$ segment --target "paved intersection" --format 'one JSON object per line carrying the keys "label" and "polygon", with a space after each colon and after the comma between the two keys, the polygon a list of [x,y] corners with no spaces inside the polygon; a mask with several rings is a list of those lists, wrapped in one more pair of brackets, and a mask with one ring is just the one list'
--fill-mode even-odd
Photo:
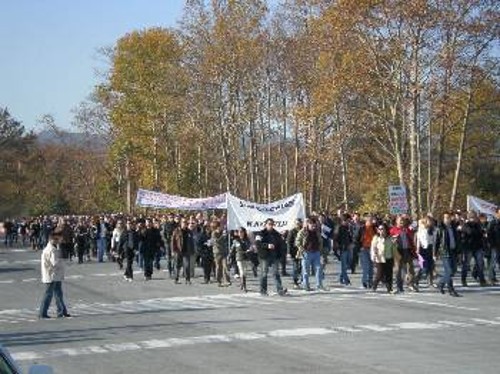
{"label": "paved intersection", "polygon": [[[433,289],[400,295],[372,294],[355,287],[339,287],[335,282],[338,263],[330,267],[327,278],[331,291],[314,293],[291,291],[287,297],[257,295],[257,281],[251,277],[249,294],[241,294],[236,286],[221,289],[213,285],[203,285],[198,277],[192,286],[174,285],[164,271],[155,273],[153,282],[144,282],[138,271],[133,283],[124,282],[114,263],[69,264],[64,288],[66,301],[74,318],[38,321],[36,311],[44,287],[39,282],[39,253],[0,249],[0,342],[7,346],[24,368],[35,362],[52,365],[57,373],[155,373],[172,372],[193,373],[206,372],[280,373],[291,372],[380,373],[423,373],[438,370],[443,373],[491,373],[496,361],[496,349],[500,340],[500,288],[471,287],[462,291],[465,297],[458,299],[440,295]],[[359,278],[355,276],[352,283],[359,286]]]}

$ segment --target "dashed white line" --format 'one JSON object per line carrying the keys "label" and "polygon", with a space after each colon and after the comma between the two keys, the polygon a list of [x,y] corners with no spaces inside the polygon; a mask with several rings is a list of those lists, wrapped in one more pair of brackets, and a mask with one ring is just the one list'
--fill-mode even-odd
{"label": "dashed white line", "polygon": [[172,349],[184,346],[206,344],[220,344],[270,339],[297,338],[332,335],[343,333],[390,333],[401,330],[410,330],[417,331],[447,329],[458,326],[464,327],[479,326],[493,322],[500,323],[495,321],[474,318],[466,321],[415,322],[405,322],[382,325],[369,324],[365,325],[326,327],[302,327],[290,329],[281,329],[264,332],[257,331],[253,332],[238,332],[229,334],[196,336],[192,337],[178,337],[163,339],[154,339],[136,342],[110,343],[99,346],[93,346],[74,348],[64,348],[38,352],[34,351],[13,351],[12,356],[19,361],[30,361],[56,357],[89,355],[126,352],[156,349]]}

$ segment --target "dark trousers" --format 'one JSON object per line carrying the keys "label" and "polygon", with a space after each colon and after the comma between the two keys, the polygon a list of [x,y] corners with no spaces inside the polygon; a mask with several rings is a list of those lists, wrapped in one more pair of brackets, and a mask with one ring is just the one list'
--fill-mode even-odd
{"label": "dark trousers", "polygon": [[210,280],[213,264],[213,260],[210,258],[203,258],[201,259],[204,277],[204,281],[208,283]]}
{"label": "dark trousers", "polygon": [[356,268],[359,262],[359,257],[360,247],[356,245],[353,249],[350,267],[351,267],[351,273],[354,274],[356,270]]}
{"label": "dark trousers", "polygon": [[83,245],[77,245],[77,249],[78,263],[83,263],[83,260],[85,252],[85,246]]}
{"label": "dark trousers", "polygon": [[144,276],[149,279],[152,275],[153,271],[153,266],[154,254],[152,251],[146,250],[144,252]]}
{"label": "dark trousers", "polygon": [[434,262],[432,250],[432,246],[427,247],[429,248],[420,248],[420,254],[422,257],[424,261],[422,270],[420,268],[417,278],[417,282],[419,282],[424,276],[428,278],[429,284],[432,284],[433,282]]}
{"label": "dark trousers", "polygon": [[41,317],[46,317],[54,295],[57,309],[57,316],[61,317],[68,314],[63,298],[62,283],[61,281],[54,281],[56,282],[46,283],[46,287],[44,295],[40,306],[39,315]]}
{"label": "dark trousers", "polygon": [[295,258],[293,258],[292,261],[292,275],[293,281],[295,285],[299,285],[301,279],[302,271],[302,263],[301,259]]}
{"label": "dark trousers", "polygon": [[283,289],[280,274],[278,268],[278,260],[274,258],[259,258],[260,268],[260,292],[263,294],[267,293],[268,285],[268,273],[271,268],[271,274],[274,276],[277,290],[277,292],[281,292]]}
{"label": "dark trousers", "polygon": [[192,267],[191,260],[191,256],[188,254],[182,256],[183,271],[185,279],[188,282],[190,282],[191,278],[191,265]]}
{"label": "dark trousers", "polygon": [[125,251],[126,263],[126,267],[124,275],[128,278],[131,279],[133,279],[133,268],[132,268],[135,256],[134,250],[132,249],[128,249]]}
{"label": "dark trousers", "polygon": [[390,292],[392,291],[393,277],[393,269],[394,263],[393,259],[386,259],[385,263],[375,263],[376,269],[376,273],[375,278],[373,284],[373,290],[376,290],[381,280],[386,284],[387,291]]}
{"label": "dark trousers", "polygon": [[282,254],[280,258],[281,270],[281,274],[284,275],[287,273],[286,270],[287,261],[287,257],[286,253],[284,254]]}
{"label": "dark trousers", "polygon": [[183,263],[183,259],[181,254],[176,253],[173,257],[173,264],[174,270],[175,280],[178,281],[180,277],[180,271],[182,267]]}
{"label": "dark trousers", "polygon": [[67,259],[72,257],[73,255],[73,245],[70,243],[62,243],[60,244],[61,254],[62,258]]}
{"label": "dark trousers", "polygon": [[474,258],[475,265],[477,266],[477,275],[480,281],[483,282],[485,281],[484,270],[484,252],[481,248],[473,251],[465,250],[462,255],[462,271],[461,276],[463,281],[465,281],[470,270],[471,259]]}

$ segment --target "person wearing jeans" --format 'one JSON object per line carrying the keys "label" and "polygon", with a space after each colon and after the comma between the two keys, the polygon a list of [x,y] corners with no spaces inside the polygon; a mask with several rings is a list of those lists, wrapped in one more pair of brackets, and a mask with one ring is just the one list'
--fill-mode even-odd
{"label": "person wearing jeans", "polygon": [[445,294],[444,287],[447,286],[450,295],[456,297],[460,296],[455,290],[453,284],[453,276],[455,272],[456,266],[455,260],[457,256],[458,240],[457,232],[451,223],[451,216],[448,214],[444,214],[443,219],[443,223],[439,228],[437,232],[436,243],[434,257],[442,259],[443,267],[444,272],[438,286],[441,293]]}
{"label": "person wearing jeans", "polygon": [[304,228],[300,230],[297,235],[296,244],[299,254],[302,258],[302,283],[303,289],[310,291],[309,274],[311,267],[315,270],[316,284],[316,289],[323,289],[323,285],[322,282],[323,278],[321,262],[321,253],[323,242],[321,234],[317,228],[317,223],[313,218],[308,219]]}
{"label": "person wearing jeans", "polygon": [[373,283],[373,264],[370,252],[372,240],[376,233],[372,218],[368,216],[363,227],[362,225],[359,236],[360,246],[360,250],[359,255],[362,268],[362,283],[363,287],[368,289],[372,287]]}
{"label": "person wearing jeans", "polygon": [[496,268],[498,264],[500,252],[500,207],[498,207],[496,211],[496,218],[489,223],[487,229],[487,236],[489,244],[490,250],[490,255],[488,261],[488,278],[491,285],[495,285],[497,281],[496,274]]}
{"label": "person wearing jeans", "polygon": [[475,212],[468,212],[468,219],[461,228],[462,234],[463,253],[462,254],[462,270],[461,274],[462,282],[462,286],[467,287],[467,277],[471,268],[470,264],[473,257],[477,268],[479,281],[481,286],[486,286],[486,283],[484,273],[484,236],[482,227]]}
{"label": "person wearing jeans", "polygon": [[259,261],[261,268],[260,291],[261,295],[267,295],[268,282],[267,284],[269,270],[271,267],[275,280],[277,292],[280,296],[287,294],[287,290],[283,288],[281,281],[281,277],[278,269],[279,255],[286,252],[285,245],[286,245],[281,235],[274,228],[274,220],[270,218],[265,221],[265,229],[255,234],[255,243],[258,251]]}
{"label": "person wearing jeans", "polygon": [[97,223],[96,227],[97,229],[97,234],[96,232],[97,240],[97,252],[98,262],[103,262],[104,260],[104,253],[106,252],[107,248],[107,238],[108,232],[110,228],[108,224],[104,221],[104,218],[101,218]]}
{"label": "person wearing jeans", "polygon": [[55,298],[58,317],[70,317],[63,299],[62,282],[64,278],[64,264],[62,260],[60,251],[57,247],[61,239],[61,235],[58,233],[51,233],[49,237],[49,241],[42,253],[41,258],[41,271],[42,281],[46,286],[45,292],[39,310],[39,318],[44,319],[51,318],[48,314],[48,310],[52,301],[53,295]]}
{"label": "person wearing jeans", "polygon": [[349,225],[349,216],[346,214],[344,214],[340,225],[336,239],[337,239],[337,248],[339,248],[341,265],[341,270],[339,278],[339,282],[344,285],[350,285],[351,283],[347,272],[351,266],[353,245],[353,241]]}

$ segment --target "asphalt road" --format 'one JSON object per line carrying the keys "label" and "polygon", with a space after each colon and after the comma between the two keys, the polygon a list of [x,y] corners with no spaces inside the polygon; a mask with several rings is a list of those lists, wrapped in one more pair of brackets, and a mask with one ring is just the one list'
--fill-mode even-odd
{"label": "asphalt road", "polygon": [[[37,320],[37,310],[43,291],[39,278],[39,254],[29,250],[1,248],[0,253],[0,342],[8,348],[24,369],[37,362],[51,365],[56,373],[370,373],[497,373],[500,336],[500,287],[481,288],[473,283],[468,289],[457,288],[465,297],[454,298],[423,286],[420,293],[407,293],[400,295],[372,294],[360,289],[359,275],[352,276],[353,286],[343,287],[337,283],[338,263],[329,264],[326,281],[331,291],[314,292],[292,291],[286,296],[271,295],[265,298],[258,294],[257,281],[250,276],[248,295],[240,292],[236,284],[226,288],[201,284],[202,278],[195,278],[192,285],[175,285],[164,271],[154,272],[152,281],[146,282],[138,271],[133,283],[125,282],[115,263],[68,263],[64,286],[65,298],[73,318],[63,319]],[[290,288],[291,278],[284,278],[284,284]],[[275,287],[270,279],[270,290]]]}

